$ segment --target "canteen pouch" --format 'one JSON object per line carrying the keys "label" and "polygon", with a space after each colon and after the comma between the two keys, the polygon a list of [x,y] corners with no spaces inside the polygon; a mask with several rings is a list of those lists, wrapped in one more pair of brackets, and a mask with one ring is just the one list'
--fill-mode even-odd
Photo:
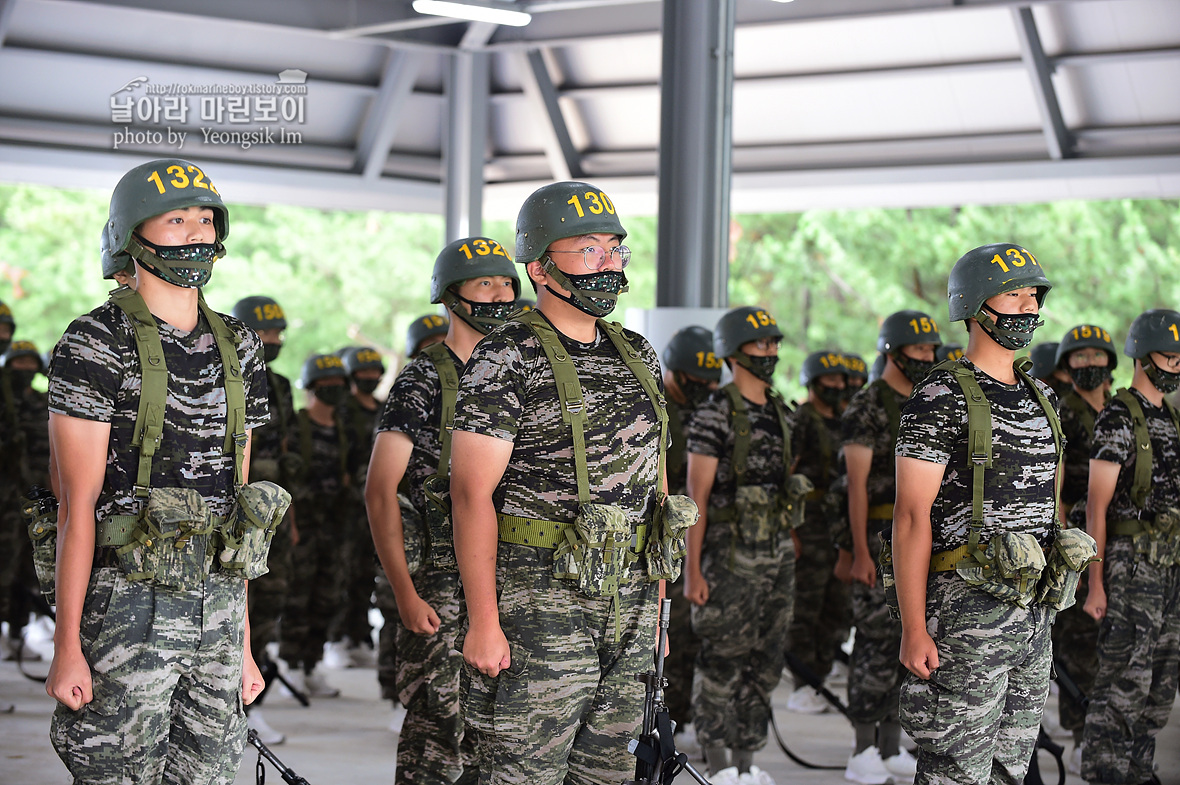
{"label": "canteen pouch", "polygon": [[1037,585],[1046,564],[1044,552],[1034,536],[1028,533],[1004,532],[991,538],[982,555],[977,551],[969,555],[956,564],[956,571],[967,583],[980,589],[1003,601],[1027,608],[1035,598]]}
{"label": "canteen pouch", "polygon": [[399,493],[397,497],[401,514],[404,549],[409,574],[414,575],[421,569],[425,561],[425,540],[424,525],[420,514],[405,495]]}
{"label": "canteen pouch", "polygon": [[1141,520],[1142,530],[1131,536],[1136,552],[1152,565],[1165,567],[1180,563],[1180,510],[1169,508],[1161,512],[1157,513],[1153,521]]}
{"label": "canteen pouch", "polygon": [[1076,593],[1082,572],[1090,562],[1097,561],[1096,541],[1081,529],[1072,528],[1059,531],[1046,559],[1046,566],[1038,586],[1037,597],[1039,602],[1057,611],[1061,611],[1073,606],[1076,601]]}
{"label": "canteen pouch", "polygon": [[150,581],[161,588],[191,589],[201,585],[210,572],[214,551],[210,542],[213,526],[207,506],[199,493],[192,488],[153,488],[131,534],[133,540],[116,550],[118,565],[130,581]]}
{"label": "canteen pouch", "polygon": [[773,541],[784,526],[783,510],[779,507],[777,490],[770,490],[760,485],[744,485],[735,489],[734,508],[736,512],[735,525],[741,541],[746,545],[763,546]]}
{"label": "canteen pouch", "polygon": [[806,497],[814,488],[812,481],[803,474],[794,474],[789,477],[783,499],[783,512],[784,528],[794,529],[803,523]]}
{"label": "canteen pouch", "polygon": [[47,603],[51,606],[55,604],[55,583],[58,503],[52,492],[35,485],[21,501],[23,515],[26,520],[28,533],[32,546],[34,566],[40,590]]}
{"label": "canteen pouch", "polygon": [[423,485],[426,502],[423,518],[425,525],[429,561],[437,570],[458,571],[454,550],[453,529],[448,478],[436,474],[426,479]]}
{"label": "canteen pouch", "polygon": [[268,573],[267,558],[275,532],[291,503],[291,496],[285,489],[270,481],[257,481],[242,487],[232,509],[222,527],[217,559],[221,572],[251,580]]}
{"label": "canteen pouch", "polygon": [[631,528],[622,509],[614,505],[587,503],[582,505],[572,525],[563,529],[564,539],[554,551],[554,575],[559,578],[577,580],[580,591],[588,597],[610,597],[617,593],[620,581],[631,560],[630,553]]}
{"label": "canteen pouch", "polygon": [[900,613],[893,565],[891,536],[886,536],[886,532],[882,531],[878,534],[882,545],[878,560],[878,573],[890,617],[894,619],[900,619]]}
{"label": "canteen pouch", "polygon": [[655,524],[649,535],[645,551],[649,581],[665,580],[675,581],[680,575],[686,550],[685,540],[687,529],[698,521],[699,513],[695,503],[689,496],[660,494],[657,498],[657,506],[654,514]]}

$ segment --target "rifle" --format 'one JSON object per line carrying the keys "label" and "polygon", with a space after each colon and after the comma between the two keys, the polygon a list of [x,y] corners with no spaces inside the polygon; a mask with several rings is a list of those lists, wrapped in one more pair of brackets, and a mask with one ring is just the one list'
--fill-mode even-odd
{"label": "rifle", "polygon": [[257,749],[259,754],[256,765],[256,785],[265,785],[265,769],[262,762],[264,758],[274,766],[284,781],[290,785],[310,785],[308,781],[283,764],[281,760],[258,738],[257,732],[253,729],[249,729],[247,735],[247,741]]}

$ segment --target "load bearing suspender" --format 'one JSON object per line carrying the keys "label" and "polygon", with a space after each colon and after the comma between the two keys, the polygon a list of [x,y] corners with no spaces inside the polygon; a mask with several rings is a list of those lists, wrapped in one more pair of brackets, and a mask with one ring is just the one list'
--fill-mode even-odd
{"label": "load bearing suspender", "polygon": [[[748,465],[748,459],[751,446],[751,427],[746,404],[735,384],[731,382],[722,388],[730,401],[730,413],[735,435],[732,468],[737,487],[743,486]],[[785,491],[790,475],[790,471],[793,460],[790,438],[790,430],[786,414],[786,405],[780,393],[769,386],[766,391],[767,398],[772,404],[783,435],[783,490]]]}
{"label": "load bearing suspender", "polygon": [[[1142,512],[1151,484],[1154,457],[1153,450],[1144,412],[1137,398],[1126,388],[1122,388],[1114,397],[1126,405],[1131,415],[1136,451],[1135,467],[1130,494],[1132,503]],[[1165,397],[1164,404],[1179,435],[1180,435],[1180,413]]]}
{"label": "load bearing suspender", "polygon": [[442,341],[426,347],[423,351],[433,363],[439,376],[441,389],[440,416],[439,428],[441,445],[439,462],[436,474],[444,478],[449,477],[450,456],[459,379],[459,372],[450,351]]}

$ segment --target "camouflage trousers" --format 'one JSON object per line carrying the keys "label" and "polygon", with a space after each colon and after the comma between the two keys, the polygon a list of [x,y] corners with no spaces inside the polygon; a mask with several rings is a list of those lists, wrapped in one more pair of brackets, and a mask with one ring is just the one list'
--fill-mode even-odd
{"label": "camouflage trousers", "polygon": [[733,551],[733,570],[729,568],[730,552],[727,547],[709,547],[717,542],[706,543],[701,562],[702,574],[710,589],[706,605],[692,607],[692,628],[701,641],[696,661],[692,697],[695,727],[701,746],[722,746],[741,751],[756,751],[766,744],[770,714],[770,695],[780,681],[784,665],[787,633],[791,621],[795,589],[795,547],[790,537],[783,533],[775,549],[738,546]]}
{"label": "camouflage trousers", "polygon": [[795,530],[799,536],[801,549],[796,562],[794,614],[788,635],[787,649],[822,680],[831,669],[837,647],[846,639],[851,616],[850,588],[836,579],[833,572],[837,554],[831,543],[828,524],[819,504],[808,504],[804,524]]}
{"label": "camouflage trousers", "polygon": [[245,596],[243,580],[211,576],[200,589],[186,591],[157,588],[145,582],[130,582],[115,568],[94,569],[83,609],[80,631],[82,650],[93,675],[93,701],[75,713],[59,703],[49,728],[52,744],[76,782],[91,785],[137,785],[141,783],[228,784],[235,780],[245,740],[246,725],[241,699]]}
{"label": "camouflage trousers", "polygon": [[292,547],[291,581],[284,609],[280,645],[280,656],[293,668],[300,665],[309,673],[323,656],[323,644],[328,641],[328,628],[341,603],[340,571],[338,565],[342,556],[340,540],[336,532],[338,520],[331,510],[301,505],[296,513],[300,541]]}
{"label": "camouflage trousers", "polygon": [[372,645],[372,628],[368,620],[368,611],[373,606],[374,578],[379,569],[374,546],[363,504],[350,515],[347,523],[340,527],[345,538],[340,554],[338,584],[341,588],[342,598],[341,605],[329,626],[329,639],[337,642],[347,635],[354,644]]}
{"label": "camouflage trousers", "polygon": [[691,604],[684,596],[683,591],[684,575],[666,588],[666,595],[671,601],[668,635],[669,651],[664,664],[664,673],[669,682],[664,692],[664,698],[671,717],[680,727],[693,721],[691,695],[695,660],[700,643],[691,626]]}
{"label": "camouflage trousers", "polygon": [[465,616],[465,608],[458,573],[423,567],[412,578],[420,598],[431,606],[439,616],[441,626],[434,636],[424,636],[408,631],[395,611],[394,619],[399,657],[397,663],[397,696],[407,712],[398,741],[395,785],[447,785],[458,782],[474,782],[473,749],[464,732],[460,687],[463,659],[456,647],[456,640]]}
{"label": "camouflage trousers", "polygon": [[[867,724],[898,721],[898,692],[905,669],[900,663],[901,623],[889,615],[881,582],[877,580],[873,587],[854,581],[851,588],[852,616],[856,631],[849,667],[848,686],[848,709],[854,722]],[[882,546],[874,522],[870,521],[868,543],[870,552],[875,564]]]}
{"label": "camouflage trousers", "polygon": [[1180,567],[1157,567],[1136,556],[1130,537],[1119,537],[1107,541],[1104,559],[1104,587],[1107,593],[1107,610],[1100,629],[1098,644],[1099,667],[1085,721],[1082,775],[1088,782],[1109,785],[1146,782],[1151,776],[1157,734],[1167,722],[1177,691],[1177,672],[1180,656]]}
{"label": "camouflage trousers", "polygon": [[379,571],[375,583],[375,605],[382,615],[384,622],[378,634],[377,669],[378,680],[381,690],[381,696],[383,700],[397,701],[396,675],[397,649],[396,641],[399,618],[395,596],[391,586],[383,571]]}
{"label": "camouflage trousers", "polygon": [[635,761],[626,748],[640,729],[645,687],[634,677],[651,669],[655,644],[658,584],[648,580],[638,560],[621,579],[618,597],[589,598],[578,590],[576,582],[553,576],[553,551],[500,542],[497,563],[500,623],[510,647],[511,666],[493,679],[466,665],[463,669],[466,732],[473,735],[481,785],[499,783],[615,785],[633,776]]}
{"label": "camouflage trousers", "polygon": [[292,552],[291,532],[289,521],[285,521],[275,532],[267,558],[268,573],[249,581],[249,595],[248,600],[251,625],[251,651],[257,663],[264,662],[266,644],[280,640],[280,626],[288,595],[291,580]]}
{"label": "camouflage trousers", "polygon": [[916,785],[1016,785],[1022,782],[1031,758],[1049,688],[1053,611],[1037,604],[1026,610],[999,600],[965,583],[955,572],[933,573],[927,582],[926,627],[937,647],[940,665],[926,681],[907,672],[900,691],[900,723],[919,746]]}
{"label": "camouflage trousers", "polygon": [[[1058,613],[1052,630],[1053,650],[1059,675],[1067,675],[1087,697],[1092,690],[1098,667],[1097,643],[1099,627],[1097,622],[1083,610],[1088,593],[1087,575],[1084,571],[1076,595],[1076,605]],[[1084,725],[1086,709],[1062,688],[1059,692],[1059,718],[1063,729],[1080,732]]]}

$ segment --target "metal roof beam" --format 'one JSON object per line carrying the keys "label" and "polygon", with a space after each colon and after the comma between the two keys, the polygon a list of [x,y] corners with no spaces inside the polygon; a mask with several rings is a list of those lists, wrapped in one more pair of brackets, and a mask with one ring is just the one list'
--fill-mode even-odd
{"label": "metal roof beam", "polygon": [[358,138],[356,169],[361,172],[366,180],[374,180],[380,176],[400,120],[402,107],[412,92],[418,69],[418,57],[413,53],[394,50],[389,52],[378,92],[371,100],[370,107]]}
{"label": "metal roof beam", "polygon": [[525,52],[511,52],[519,72],[524,93],[537,111],[545,137],[544,150],[555,180],[583,179],[584,175],[579,154],[573,143],[559,103],[559,96],[544,60],[543,54],[538,49]]}
{"label": "metal roof beam", "polygon": [[1035,100],[1040,114],[1050,158],[1056,160],[1073,156],[1073,144],[1065,124],[1052,80],[1052,70],[1043,49],[1031,7],[1021,6],[1011,10],[1023,59],[1031,78]]}
{"label": "metal roof beam", "polygon": [[490,72],[490,55],[482,52],[456,52],[450,59],[446,94],[448,119],[444,126],[443,157],[445,176],[445,229],[447,242],[482,233],[482,203],[484,162],[488,139]]}
{"label": "metal roof beam", "polygon": [[11,21],[12,14],[18,0],[0,0],[0,46],[3,46]]}

